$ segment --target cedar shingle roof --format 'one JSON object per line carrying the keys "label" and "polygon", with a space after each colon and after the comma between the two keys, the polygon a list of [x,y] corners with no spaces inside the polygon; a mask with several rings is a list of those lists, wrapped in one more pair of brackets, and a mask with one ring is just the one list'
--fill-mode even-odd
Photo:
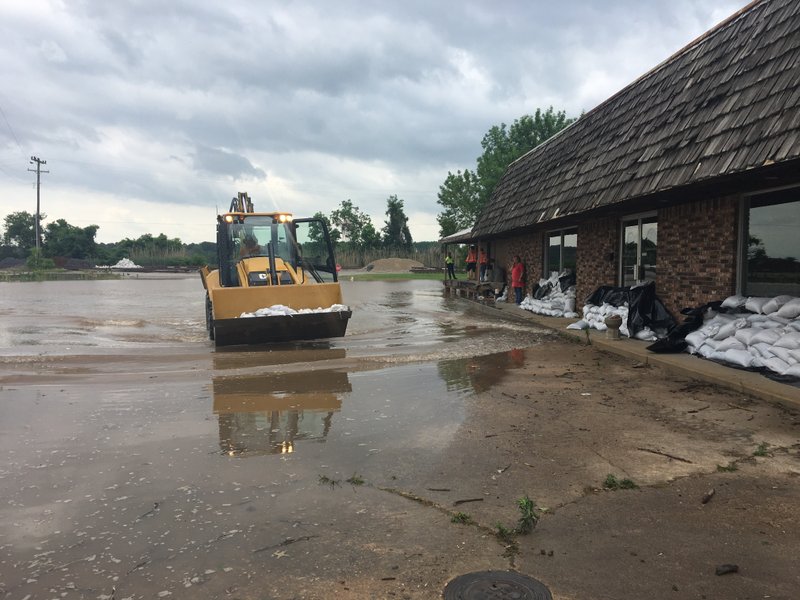
{"label": "cedar shingle roof", "polygon": [[701,37],[508,167],[473,229],[480,236],[502,233],[663,191],[800,157],[800,2],[796,0],[762,0],[753,3]]}

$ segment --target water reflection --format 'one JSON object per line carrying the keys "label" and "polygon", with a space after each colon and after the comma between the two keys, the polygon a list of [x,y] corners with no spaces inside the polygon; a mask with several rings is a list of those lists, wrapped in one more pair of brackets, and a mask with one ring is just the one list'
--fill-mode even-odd
{"label": "water reflection", "polygon": [[241,346],[225,346],[216,348],[213,357],[213,366],[215,370],[228,370],[307,362],[316,362],[328,360],[342,359],[346,357],[346,350],[342,348],[334,348],[329,341],[305,341],[299,342],[272,344],[257,346],[248,346],[245,352]]}
{"label": "water reflection", "polygon": [[521,349],[513,349],[509,351],[461,359],[439,361],[438,366],[438,371],[441,378],[445,381],[448,391],[461,391],[471,389],[479,393],[487,390],[500,382],[509,369],[519,368],[525,364],[525,352]]}
{"label": "water reflection", "polygon": [[347,373],[333,370],[320,370],[312,372],[267,374],[248,376],[214,377],[213,382],[213,410],[218,416],[220,452],[233,456],[245,456],[293,453],[296,449],[296,443],[302,440],[324,443],[332,424],[333,415],[341,409],[341,396],[352,391]]}

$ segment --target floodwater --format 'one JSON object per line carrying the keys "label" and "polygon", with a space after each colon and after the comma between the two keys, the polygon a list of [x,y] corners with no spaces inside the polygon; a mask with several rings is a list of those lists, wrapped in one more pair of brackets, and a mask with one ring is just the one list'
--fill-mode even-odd
{"label": "floodwater", "polygon": [[[76,598],[229,597],[233,591],[270,573],[287,540],[323,538],[330,532],[320,520],[332,510],[370,511],[363,498],[350,493],[331,504],[330,488],[364,480],[374,485],[398,485],[434,460],[458,432],[470,394],[487,389],[525,361],[525,351],[548,336],[536,327],[494,319],[465,302],[444,297],[439,281],[343,282],[344,297],[354,313],[344,339],[216,351],[206,337],[200,278],[130,277],[120,280],[0,284],[0,598]],[[319,562],[315,576],[324,576],[327,561]]]}

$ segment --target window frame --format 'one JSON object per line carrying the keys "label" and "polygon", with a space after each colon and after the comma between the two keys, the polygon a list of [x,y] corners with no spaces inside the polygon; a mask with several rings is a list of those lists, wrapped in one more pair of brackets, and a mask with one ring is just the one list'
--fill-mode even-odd
{"label": "window frame", "polygon": [[[576,251],[578,244],[578,226],[550,230],[545,232],[543,243],[544,247],[542,268],[542,272],[545,278],[549,277],[551,272],[550,267],[550,238],[555,235],[559,235],[559,273],[563,272],[564,268],[564,239],[566,235],[575,235],[576,239],[575,245]],[[577,259],[574,270],[577,274]]]}

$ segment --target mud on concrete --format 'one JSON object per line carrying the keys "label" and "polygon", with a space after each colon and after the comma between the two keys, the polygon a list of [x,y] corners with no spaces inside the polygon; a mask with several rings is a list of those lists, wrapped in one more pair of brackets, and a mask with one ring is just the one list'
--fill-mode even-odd
{"label": "mud on concrete", "polygon": [[[158,369],[147,359],[109,362],[99,366],[75,357],[54,367],[12,365],[33,375],[4,379],[0,402],[29,407],[28,435],[2,430],[16,444],[6,448],[1,470],[0,587],[2,598],[346,598],[439,598],[448,580],[471,571],[513,569],[546,583],[555,599],[796,598],[800,583],[795,561],[800,549],[800,415],[796,410],[686,379],[575,343],[553,340],[544,346],[464,359],[438,367],[468,379],[473,393],[458,396],[459,420],[450,426],[419,426],[413,435],[372,452],[379,439],[355,439],[352,448],[363,458],[331,455],[332,439],[309,441],[299,450],[314,459],[303,463],[275,457],[277,466],[265,477],[264,462],[225,456],[192,428],[218,427],[208,410],[209,388],[196,380],[209,365],[207,357],[159,357]],[[530,534],[513,534],[521,515],[516,502],[527,496],[538,506],[540,518]],[[75,432],[60,431],[59,424],[89,404],[88,393],[107,402],[106,412],[88,412]],[[389,440],[405,409],[368,415]],[[72,436],[76,447],[51,455],[42,439]],[[415,399],[440,392],[414,388],[419,375],[407,369],[403,386]],[[365,366],[348,358],[333,358],[323,367],[353,372]],[[603,486],[609,475],[633,483],[633,489],[608,490]],[[736,564],[739,572],[716,576],[716,567]],[[154,429],[161,432],[142,445],[136,441]],[[136,390],[139,403],[126,402],[126,390]],[[26,451],[37,457],[36,465],[21,460]],[[81,450],[80,435],[92,438]]]}

